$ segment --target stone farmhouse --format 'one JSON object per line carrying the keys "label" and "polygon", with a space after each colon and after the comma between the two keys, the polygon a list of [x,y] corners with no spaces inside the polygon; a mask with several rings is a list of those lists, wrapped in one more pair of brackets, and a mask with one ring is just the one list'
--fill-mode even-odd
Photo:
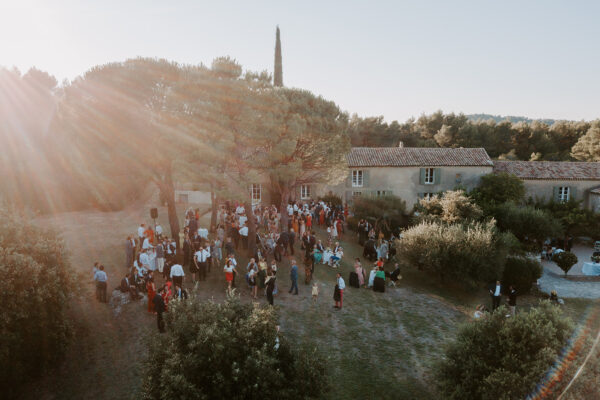
{"label": "stone farmhouse", "polygon": [[[582,206],[600,213],[600,162],[493,161],[483,148],[411,148],[400,146],[398,147],[370,148],[366,147],[354,147],[347,156],[348,176],[342,183],[336,185],[318,184],[309,184],[301,185],[292,196],[292,200],[304,200],[315,199],[330,193],[340,196],[344,202],[350,203],[358,196],[380,196],[395,195],[404,200],[409,208],[423,198],[427,198],[440,192],[461,188],[469,191],[475,188],[483,175],[504,172],[515,175],[524,181],[527,197],[559,201],[567,201],[572,198],[582,201]],[[176,192],[176,200],[185,203],[209,202],[210,196],[189,185],[186,187],[180,186]],[[270,204],[268,181],[248,185],[254,203]]]}

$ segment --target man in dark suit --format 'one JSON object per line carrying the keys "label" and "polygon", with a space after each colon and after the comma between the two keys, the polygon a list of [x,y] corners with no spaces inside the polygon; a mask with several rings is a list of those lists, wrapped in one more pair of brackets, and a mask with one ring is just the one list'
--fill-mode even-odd
{"label": "man in dark suit", "polygon": [[120,291],[124,293],[129,293],[132,300],[136,300],[139,298],[136,285],[131,276],[131,274],[127,274],[121,281],[120,286]]}
{"label": "man in dark suit", "polygon": [[130,268],[133,264],[134,256],[134,248],[131,237],[132,236],[128,236],[126,242],[125,246],[126,254],[126,268]]}
{"label": "man in dark suit", "polygon": [[296,234],[293,229],[290,229],[289,233],[288,234],[288,239],[290,251],[290,253],[293,257],[294,253],[294,247]]}
{"label": "man in dark suit", "polygon": [[165,329],[163,317],[163,313],[165,312],[165,304],[162,296],[164,293],[164,286],[159,289],[159,290],[155,295],[154,300],[153,298],[154,307],[157,317],[157,324],[159,332],[164,333]]}
{"label": "man in dark suit", "polygon": [[495,285],[492,285],[489,290],[490,294],[492,298],[492,311],[496,310],[500,305],[502,289],[500,281],[498,280]]}

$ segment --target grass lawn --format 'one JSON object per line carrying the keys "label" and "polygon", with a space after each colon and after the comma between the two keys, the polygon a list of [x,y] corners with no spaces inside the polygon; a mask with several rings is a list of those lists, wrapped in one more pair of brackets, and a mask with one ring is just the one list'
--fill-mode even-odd
{"label": "grass lawn", "polygon": [[[386,288],[386,293],[376,293],[371,290],[347,287],[344,294],[344,309],[333,310],[333,289],[337,270],[321,265],[316,266],[314,278],[320,286],[320,295],[316,305],[311,301],[310,286],[304,285],[303,268],[300,268],[300,293],[297,297],[287,293],[289,286],[289,259],[281,263],[278,278],[279,293],[274,300],[280,316],[282,333],[295,340],[313,342],[328,359],[332,389],[327,397],[342,399],[364,398],[381,399],[425,399],[436,398],[431,370],[432,365],[442,356],[444,343],[452,339],[460,323],[468,320],[476,304],[490,301],[485,289],[469,294],[458,288],[440,284],[436,279],[416,270],[402,270],[403,279],[396,288]],[[64,363],[49,375],[27,388],[23,399],[135,399],[140,388],[140,360],[145,356],[144,337],[156,329],[155,318],[147,313],[145,301],[126,304],[117,315],[111,307],[95,302],[91,270],[94,261],[99,261],[107,267],[110,289],[117,286],[125,272],[124,240],[127,235],[134,234],[140,222],[151,223],[147,209],[106,213],[100,212],[72,212],[38,219],[40,226],[52,226],[62,234],[70,250],[73,268],[82,274],[81,284],[86,295],[74,303],[72,313],[76,321],[75,338]],[[199,283],[197,293],[200,297],[221,300],[225,297],[225,277],[219,268],[210,273],[207,281]],[[341,242],[346,252],[340,270],[346,282],[355,258],[363,252],[349,234]],[[584,300],[568,300],[564,310],[577,322],[592,302]],[[240,276],[237,280],[241,298],[250,302],[249,290]],[[520,296],[519,308],[526,308],[538,301],[534,296]],[[159,208],[159,220],[165,231],[169,232],[165,208]],[[238,257],[240,273],[248,262],[246,257]],[[201,222],[201,226],[207,226],[208,214]],[[301,261],[302,253],[297,252],[297,261]],[[323,239],[323,231],[316,234]]]}

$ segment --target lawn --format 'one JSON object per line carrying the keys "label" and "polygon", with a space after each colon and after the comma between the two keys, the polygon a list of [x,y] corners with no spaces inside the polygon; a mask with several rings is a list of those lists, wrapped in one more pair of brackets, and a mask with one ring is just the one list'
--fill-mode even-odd
{"label": "lawn", "polygon": [[[317,266],[314,278],[319,285],[321,293],[316,304],[311,301],[310,286],[304,286],[302,267],[300,271],[300,295],[289,295],[289,260],[283,260],[278,275],[279,292],[274,301],[280,316],[282,333],[294,340],[312,342],[328,359],[332,389],[327,398],[428,399],[436,397],[430,368],[442,356],[444,343],[452,339],[460,323],[468,320],[476,304],[490,301],[485,290],[467,294],[461,289],[443,285],[434,278],[415,270],[402,270],[403,279],[396,288],[386,289],[385,293],[346,287],[343,310],[334,310],[332,300],[336,269],[321,265]],[[140,360],[145,356],[144,337],[156,329],[154,317],[146,313],[146,303],[138,302],[125,305],[117,315],[112,308],[94,301],[91,269],[94,261],[99,261],[107,267],[110,288],[116,287],[125,272],[124,238],[129,234],[134,234],[140,222],[151,223],[147,209],[115,212],[75,212],[38,218],[40,225],[53,227],[60,232],[68,244],[74,269],[80,273],[84,297],[73,304],[72,314],[75,319],[75,336],[64,363],[53,372],[29,387],[24,394],[24,399],[120,399],[137,398],[140,387]],[[210,273],[208,280],[198,285],[197,293],[200,297],[221,300],[225,297],[225,276],[219,268]],[[346,283],[355,257],[362,255],[352,236],[347,235],[342,242],[346,253],[340,269]],[[569,300],[565,309],[576,322],[592,303],[584,300]],[[249,291],[242,279],[238,278],[239,293],[244,301],[250,301]],[[166,208],[159,208],[159,221],[168,233]],[[521,296],[520,307],[528,307],[538,300],[532,296]],[[238,260],[243,269],[248,259],[239,256]],[[200,226],[207,226],[205,216]]]}

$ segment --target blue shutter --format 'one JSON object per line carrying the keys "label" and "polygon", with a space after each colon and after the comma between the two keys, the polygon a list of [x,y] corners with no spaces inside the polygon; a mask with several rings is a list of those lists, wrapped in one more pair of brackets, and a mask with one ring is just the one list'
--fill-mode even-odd
{"label": "blue shutter", "polygon": [[441,169],[439,168],[435,168],[434,171],[434,184],[440,184],[441,180]]}
{"label": "blue shutter", "polygon": [[363,179],[363,187],[368,187],[369,185],[369,172],[368,170],[364,170],[362,171]]}
{"label": "blue shutter", "polygon": [[423,185],[425,184],[425,168],[420,168],[420,184]]}

